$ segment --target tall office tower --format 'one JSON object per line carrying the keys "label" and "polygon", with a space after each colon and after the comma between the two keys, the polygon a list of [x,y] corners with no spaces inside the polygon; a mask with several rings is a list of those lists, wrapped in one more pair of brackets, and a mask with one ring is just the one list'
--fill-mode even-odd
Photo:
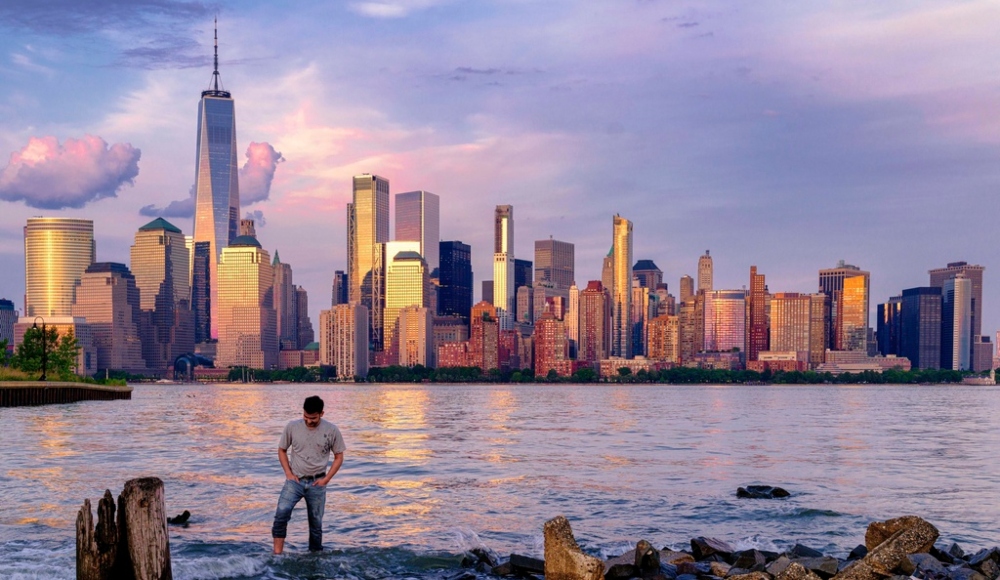
{"label": "tall office tower", "polygon": [[353,201],[348,206],[348,270],[349,292],[348,301],[362,303],[369,311],[370,332],[369,337],[373,351],[383,351],[383,312],[385,307],[384,282],[385,243],[389,241],[389,180],[376,175],[364,174],[353,178]]}
{"label": "tall office tower", "polygon": [[401,309],[398,314],[397,324],[398,332],[397,336],[398,344],[398,362],[399,366],[412,367],[419,365],[430,368],[435,368],[434,348],[433,315],[429,308],[412,305]]}
{"label": "tall office tower", "polygon": [[256,238],[257,237],[255,229],[255,219],[239,219],[239,227],[238,236],[248,236]]}
{"label": "tall office tower", "polygon": [[577,356],[577,349],[579,342],[579,323],[580,301],[580,291],[574,282],[570,287],[567,303],[567,310],[564,319],[566,323],[567,336],[569,340],[570,352],[570,357],[575,360]]}
{"label": "tall office tower", "polygon": [[633,275],[631,293],[631,312],[630,316],[631,328],[631,356],[646,356],[646,333],[650,316],[650,289],[640,285],[640,280]]}
{"label": "tall office tower", "polygon": [[73,316],[85,318],[91,328],[93,344],[97,355],[96,365],[98,370],[122,370],[132,373],[144,373],[147,369],[142,353],[142,343],[139,330],[140,320],[140,298],[135,279],[124,263],[91,263],[77,284],[76,300],[72,307]]}
{"label": "tall office tower", "polygon": [[526,324],[533,324],[535,319],[534,290],[532,286],[521,286],[516,293],[516,322]]}
{"label": "tall office tower", "polygon": [[545,312],[535,324],[534,343],[534,369],[536,377],[546,377],[550,371],[555,370],[557,375],[566,375],[571,374],[565,362],[569,360],[569,345],[566,335],[565,322],[559,319],[550,312]]}
{"label": "tall office tower", "polygon": [[517,294],[520,288],[532,285],[533,263],[527,260],[514,259],[514,292],[513,309],[511,312],[513,320],[516,321],[518,313],[517,304]]}
{"label": "tall office tower", "polygon": [[348,285],[347,276],[344,271],[336,270],[333,277],[332,290],[331,305],[335,306],[339,304],[346,304],[348,301]]}
{"label": "tall office tower", "polygon": [[694,297],[694,279],[687,275],[685,275],[680,278],[679,287],[679,296],[678,298],[679,302],[685,302]]}
{"label": "tall office tower", "polygon": [[869,330],[868,320],[869,312],[869,280],[867,276],[852,276],[844,279],[841,304],[839,315],[842,350],[867,352],[867,346]]}
{"label": "tall office tower", "polygon": [[614,262],[613,257],[614,247],[612,246],[607,255],[603,258],[602,265],[601,282],[605,290],[610,293],[612,287],[614,282],[614,270],[613,266]]}
{"label": "tall office tower", "polygon": [[953,278],[960,274],[971,280],[972,288],[972,294],[971,333],[970,344],[975,344],[975,338],[982,334],[983,279],[984,267],[979,265],[970,265],[966,262],[960,261],[947,264],[945,268],[934,269],[929,271],[930,279],[930,286],[943,288],[945,280]]}
{"label": "tall office tower", "polygon": [[676,364],[680,362],[680,317],[672,315],[663,315],[655,318],[650,321],[648,337],[648,352],[647,357],[652,360],[671,362]]}
{"label": "tall office tower", "polygon": [[638,278],[641,286],[653,290],[657,289],[660,284],[662,284],[663,273],[652,260],[638,260],[633,267],[633,275]]}
{"label": "tall office tower", "polygon": [[565,290],[574,284],[575,276],[575,249],[574,244],[555,240],[551,238],[547,240],[535,240],[534,260],[535,274],[534,279],[536,283],[550,283],[554,288]]}
{"label": "tall office tower", "polygon": [[420,243],[418,252],[424,257],[430,275],[435,276],[434,272],[440,267],[439,251],[440,235],[440,201],[438,195],[420,190],[411,192],[395,194],[395,241],[415,241]]}
{"label": "tall office tower", "polygon": [[610,338],[610,301],[608,293],[600,281],[589,281],[587,287],[580,293],[579,304],[579,335],[578,360],[588,365],[595,366],[601,360],[608,358]]}
{"label": "tall office tower", "polygon": [[769,350],[776,352],[809,352],[812,326],[811,311],[812,298],[808,294],[790,293],[776,293],[771,297],[770,328],[769,332],[770,342]]}
{"label": "tall office tower", "polygon": [[713,261],[708,249],[705,254],[699,258],[698,265],[698,282],[697,291],[700,292],[702,291],[709,292],[713,290],[714,273],[713,270]]}
{"label": "tall office tower", "polygon": [[149,369],[158,373],[164,373],[172,368],[177,357],[194,351],[195,340],[193,312],[190,305],[191,288],[189,280],[190,256],[185,237],[181,230],[162,218],[158,218],[141,227],[136,232],[130,254],[131,271],[138,289],[142,314],[141,332],[143,357]]}
{"label": "tall office tower", "polygon": [[830,297],[823,293],[810,294],[810,326],[809,357],[810,369],[825,363],[827,342],[829,336],[830,306]]}
{"label": "tall office tower", "polygon": [[494,294],[494,284],[492,280],[486,280],[481,282],[481,287],[482,301],[489,302],[487,303],[493,304]]}
{"label": "tall office tower", "polygon": [[511,205],[499,205],[495,207],[494,234],[493,304],[497,309],[497,314],[502,330],[512,329],[516,295],[515,278],[514,237],[513,209]]}
{"label": "tall office tower", "polygon": [[745,331],[745,290],[714,290],[704,294],[705,298],[704,315],[704,350],[711,352],[731,351],[735,348],[740,350],[744,349]]}
{"label": "tall office tower", "polygon": [[199,104],[196,149],[194,242],[207,242],[209,250],[209,272],[208,285],[210,290],[208,299],[210,338],[218,337],[218,316],[213,306],[218,304],[218,264],[222,251],[238,234],[240,200],[239,195],[235,104],[230,92],[220,88],[220,77],[218,69],[218,42],[216,29],[214,67],[210,88],[202,92]]}
{"label": "tall office tower", "polygon": [[398,331],[397,326],[399,313],[404,307],[413,306],[425,308],[429,307],[429,276],[428,267],[422,256],[415,249],[396,251],[394,247],[415,242],[389,242],[387,246],[387,254],[393,254],[387,263],[386,288],[386,306],[384,316],[383,341],[389,364],[398,364],[399,348]]}
{"label": "tall office tower", "polygon": [[768,295],[765,280],[765,275],[757,273],[756,265],[750,267],[750,284],[747,296],[745,329],[746,329],[745,343],[746,361],[757,361],[760,352],[769,350],[768,314],[767,309]]}
{"label": "tall office tower", "polygon": [[308,312],[308,295],[306,290],[300,286],[295,286],[296,306],[297,328],[297,348],[300,350],[306,349],[309,344],[315,341],[315,333]]}
{"label": "tall office tower", "polygon": [[632,326],[631,321],[632,283],[632,266],[633,262],[632,247],[632,222],[616,214],[613,219],[613,245],[611,302],[612,332],[610,355],[628,359],[632,357]]}
{"label": "tall office tower", "polygon": [[480,368],[484,373],[496,368],[500,368],[500,331],[496,307],[486,302],[482,301],[473,306],[471,316],[469,354],[472,365]]}
{"label": "tall office tower", "polygon": [[665,315],[677,315],[677,310],[675,297],[669,293],[667,284],[662,283],[657,286],[654,292],[656,300],[656,312],[654,317]]}
{"label": "tall office tower", "polygon": [[[868,319],[868,290],[870,273],[853,265],[847,264],[841,259],[835,268],[819,270],[819,291],[827,295],[830,300],[829,314],[826,324],[829,333],[826,348],[833,350],[866,350]],[[843,297],[845,279],[853,277],[863,277],[864,294],[863,305],[859,303],[861,298],[857,293],[858,287],[863,282],[857,279],[853,284],[855,302],[848,308],[856,317],[845,324],[843,319],[845,305]],[[865,339],[863,348],[859,348],[858,340],[862,331]],[[863,311],[863,321],[859,319]],[[847,348],[850,343],[855,348]]]}
{"label": "tall office tower", "polygon": [[9,349],[13,347],[14,333],[14,326],[17,322],[18,318],[18,311],[16,310],[12,301],[5,299],[0,299],[0,342],[6,341],[6,345]]}
{"label": "tall office tower", "polygon": [[50,317],[71,315],[76,285],[85,271],[96,259],[92,220],[69,218],[39,218],[28,218],[24,231],[25,265],[25,304],[24,317],[31,318],[37,316]]}
{"label": "tall office tower", "polygon": [[885,303],[877,304],[876,337],[878,353],[883,356],[892,355],[900,355],[901,317],[902,295],[892,297]]}
{"label": "tall office tower", "polygon": [[342,380],[350,380],[367,377],[369,366],[369,335],[370,325],[367,306],[357,303],[338,304],[320,313],[320,364],[336,367],[337,377]]}
{"label": "tall office tower", "polygon": [[192,255],[192,279],[191,300],[194,324],[194,335],[196,344],[211,341],[211,319],[210,314],[212,310],[211,265],[214,260],[211,253],[211,246],[209,242],[195,242]]}
{"label": "tall office tower", "polygon": [[954,370],[972,370],[972,339],[971,324],[973,292],[972,279],[968,278],[961,272],[944,281],[942,293],[941,367]]}
{"label": "tall office tower", "polygon": [[444,241],[439,243],[439,257],[440,261],[439,274],[438,313],[443,316],[459,316],[468,326],[473,299],[473,274],[471,264],[471,246],[458,241]]}
{"label": "tall office tower", "polygon": [[[188,255],[188,286],[189,288],[193,287],[193,276],[194,254],[194,239],[193,235],[184,235],[184,240]],[[189,304],[192,297],[188,296]]]}
{"label": "tall office tower", "polygon": [[903,290],[897,314],[899,336],[897,354],[910,360],[912,368],[933,369],[941,368],[942,316],[942,289],[938,287],[917,287]]}
{"label": "tall office tower", "polygon": [[297,298],[293,281],[293,273],[290,265],[281,262],[277,249],[272,263],[273,279],[273,301],[277,322],[276,331],[280,350],[298,350],[298,327]]}
{"label": "tall office tower", "polygon": [[[687,301],[681,303],[678,310],[679,338],[680,345],[679,350],[680,364],[687,364],[693,360],[695,354],[701,350],[697,337],[698,335],[697,312],[696,308],[697,304],[697,300],[693,297]],[[701,327],[705,326],[702,321]]]}
{"label": "tall office tower", "polygon": [[248,236],[235,237],[223,250],[218,269],[218,310],[219,332],[216,367],[243,366],[258,369],[270,369],[278,363],[278,343],[276,329],[276,314],[273,303],[273,270],[269,255],[255,238]]}

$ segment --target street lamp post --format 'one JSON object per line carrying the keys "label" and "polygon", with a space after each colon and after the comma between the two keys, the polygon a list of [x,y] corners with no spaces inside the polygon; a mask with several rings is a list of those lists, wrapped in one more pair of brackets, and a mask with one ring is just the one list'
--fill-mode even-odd
{"label": "street lamp post", "polygon": [[46,324],[44,318],[40,316],[36,316],[33,323],[33,329],[38,329],[37,323],[39,319],[42,321],[42,325],[41,329],[42,335],[42,345],[41,368],[41,374],[40,381],[46,381],[47,361],[47,348],[46,339],[47,341]]}

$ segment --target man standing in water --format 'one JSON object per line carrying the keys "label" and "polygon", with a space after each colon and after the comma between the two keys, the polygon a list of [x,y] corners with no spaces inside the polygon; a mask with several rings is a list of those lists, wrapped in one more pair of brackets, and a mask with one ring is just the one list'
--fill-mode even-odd
{"label": "man standing in water", "polygon": [[[317,396],[311,396],[305,399],[302,419],[289,422],[285,428],[278,445],[278,457],[287,479],[279,497],[272,530],[274,554],[282,554],[287,533],[287,525],[294,507],[301,499],[305,498],[308,516],[310,551],[322,551],[322,523],[325,507],[327,485],[341,467],[346,447],[339,429],[336,425],[322,419],[324,406],[323,400]],[[334,454],[333,463],[327,471],[330,451]]]}

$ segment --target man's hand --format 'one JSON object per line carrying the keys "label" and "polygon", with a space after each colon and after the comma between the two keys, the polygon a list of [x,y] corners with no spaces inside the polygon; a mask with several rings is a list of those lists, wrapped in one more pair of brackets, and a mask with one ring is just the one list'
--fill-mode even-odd
{"label": "man's hand", "polygon": [[298,477],[293,474],[287,472],[286,476],[286,480],[293,481],[299,483],[300,481]]}

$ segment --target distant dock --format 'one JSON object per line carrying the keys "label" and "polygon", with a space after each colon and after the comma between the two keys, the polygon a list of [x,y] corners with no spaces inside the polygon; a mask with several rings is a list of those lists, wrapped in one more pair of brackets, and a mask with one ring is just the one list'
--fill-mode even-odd
{"label": "distant dock", "polygon": [[12,407],[70,403],[79,401],[131,399],[132,387],[126,386],[111,386],[81,383],[29,381],[12,381],[8,382],[0,382],[0,407]]}

